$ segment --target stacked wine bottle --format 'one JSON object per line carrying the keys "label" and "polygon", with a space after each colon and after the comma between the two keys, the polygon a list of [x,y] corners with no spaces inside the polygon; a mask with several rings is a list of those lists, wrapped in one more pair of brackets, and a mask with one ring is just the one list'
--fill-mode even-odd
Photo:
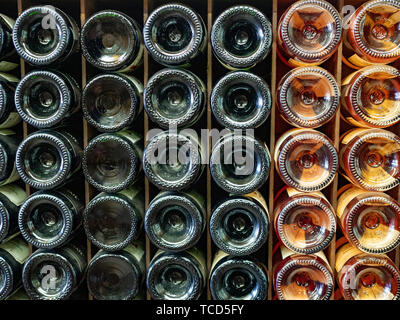
{"label": "stacked wine bottle", "polygon": [[400,62],[399,0],[320,0],[248,1],[239,5],[232,1],[215,0],[202,2],[127,1],[73,0],[66,3],[52,0],[46,5],[33,1],[5,0],[0,13],[0,299],[32,300],[90,299],[101,300],[257,300],[400,299],[400,205],[399,201],[400,163]]}

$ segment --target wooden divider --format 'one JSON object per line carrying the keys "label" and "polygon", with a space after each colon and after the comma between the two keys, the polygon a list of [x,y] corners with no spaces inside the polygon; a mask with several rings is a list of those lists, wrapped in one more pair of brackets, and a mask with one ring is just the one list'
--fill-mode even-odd
{"label": "wooden divider", "polygon": [[[271,20],[274,34],[271,52],[267,59],[251,70],[266,80],[271,88],[273,106],[270,116],[264,125],[257,129],[255,133],[257,138],[266,142],[272,155],[277,140],[281,134],[291,128],[276,112],[275,108],[276,100],[275,93],[278,82],[290,69],[279,60],[276,53],[277,47],[276,33],[279,19],[282,14],[294,0],[248,0],[244,1],[230,0],[182,0],[178,1],[193,7],[202,17],[210,32],[214,20],[224,9],[237,4],[248,4],[258,8]],[[94,13],[101,10],[112,9],[121,11],[127,14],[143,25],[152,10],[165,3],[165,0],[67,0],[63,1],[51,0],[2,0],[9,5],[4,8],[12,8],[14,3],[19,13],[33,5],[49,4],[59,8],[66,12],[82,25]],[[209,233],[208,222],[214,205],[228,195],[213,183],[207,167],[199,183],[196,187],[206,198],[207,228],[198,246],[205,251],[208,271],[210,270],[213,254],[216,250]],[[213,55],[210,42],[199,63],[190,68],[202,79],[206,85],[209,96],[215,82],[228,72]],[[61,68],[80,80],[82,89],[94,75],[102,72],[88,64],[82,56],[76,55]],[[273,200],[276,193],[284,185],[273,165],[269,180],[260,191],[268,202],[270,215],[272,220],[274,207]],[[268,299],[273,299],[272,278],[272,249],[277,240],[274,234],[272,221],[271,221],[268,243],[260,250],[257,257],[268,266],[270,283]],[[339,111],[334,118],[327,124],[317,129],[326,134],[332,139],[336,148],[339,146],[339,138],[350,126],[341,121]],[[334,75],[340,85],[342,78],[352,71],[346,66],[342,68],[342,44],[337,53],[327,62],[321,65]],[[153,74],[164,67],[155,62],[145,50],[143,66],[134,71],[133,75],[144,82],[144,86]],[[81,123],[73,130],[84,148],[91,139],[99,133],[84,120],[75,123]],[[208,99],[207,110],[199,121],[194,127],[197,131],[204,129],[221,128],[213,118]],[[332,184],[323,191],[335,209],[337,202],[337,190],[346,183],[344,177],[337,177]],[[143,111],[135,124],[135,129],[142,133],[145,139],[149,130],[155,127]],[[98,192],[87,183],[80,179],[82,188],[74,189],[87,204]],[[144,178],[145,202],[146,209],[158,191],[148,180]],[[344,5],[353,5],[357,8],[364,0],[328,0],[341,12]],[[146,246],[146,268],[156,250],[144,234]],[[334,268],[335,256],[335,238],[332,243],[326,251],[329,262]],[[21,60],[20,72],[22,77],[33,68]],[[97,249],[86,240],[88,262]],[[22,127],[24,137],[36,130],[24,123]],[[398,200],[400,196],[400,188],[396,188],[388,192]],[[399,267],[399,249],[396,249],[391,255]],[[211,299],[207,283],[207,290],[201,299]],[[388,129],[399,133],[400,126],[396,125]],[[28,194],[35,191],[26,185],[26,190]],[[11,17],[16,18],[17,14],[8,13]],[[81,111],[76,117],[83,119]],[[338,226],[338,236],[342,233]]]}

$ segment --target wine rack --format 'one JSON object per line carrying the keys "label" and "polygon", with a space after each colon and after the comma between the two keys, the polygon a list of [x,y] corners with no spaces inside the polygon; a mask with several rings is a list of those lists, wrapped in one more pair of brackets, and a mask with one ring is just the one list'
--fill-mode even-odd
{"label": "wine rack", "polygon": [[[255,131],[256,137],[266,142],[272,155],[275,144],[282,133],[291,128],[275,111],[275,94],[277,83],[290,69],[279,57],[277,50],[276,32],[279,19],[283,12],[296,0],[180,0],[175,2],[179,2],[190,6],[201,15],[210,33],[213,22],[223,10],[233,5],[249,4],[261,10],[271,20],[274,36],[271,52],[266,59],[250,70],[266,80],[270,87],[273,100],[271,114],[265,123]],[[1,12],[15,19],[24,10],[34,5],[52,5],[66,12],[82,25],[95,12],[106,9],[119,10],[134,18],[139,24],[143,25],[150,13],[159,6],[167,2],[162,0],[1,0]],[[206,254],[207,268],[210,269],[215,249],[208,231],[208,223],[213,206],[228,195],[213,183],[207,166],[200,180],[195,187],[206,199],[207,224],[205,232],[198,246]],[[190,69],[202,79],[206,85],[209,96],[215,83],[228,72],[213,55],[211,45],[208,41],[207,47],[199,63],[194,64]],[[82,56],[76,55],[59,67],[75,77],[83,88],[89,79],[102,72],[88,64]],[[277,241],[273,228],[273,223],[270,223],[269,240],[258,253],[258,258],[267,265],[269,272],[269,287],[268,300],[274,299],[272,284],[272,250]],[[83,119],[81,111],[74,115],[72,132],[79,140],[84,148],[91,139],[99,133]],[[272,221],[274,196],[284,185],[273,165],[269,179],[260,191],[268,202],[270,217]],[[342,44],[337,51],[326,63],[320,65],[333,74],[339,84],[352,70],[342,63]],[[340,119],[340,110],[335,117],[328,123],[317,129],[329,136],[338,149],[340,135],[351,128]],[[154,61],[145,50],[143,65],[134,71],[133,75],[144,82],[144,86],[153,74],[164,67]],[[73,188],[86,204],[98,193],[80,176],[78,182],[73,181]],[[346,183],[345,179],[338,175],[332,183],[322,191],[336,209],[338,189]],[[197,131],[204,129],[221,128],[213,118],[208,100],[206,112],[193,128]],[[147,132],[155,126],[143,112],[134,123],[135,131],[142,133],[145,138]],[[357,8],[365,0],[328,0],[342,13],[344,6],[351,5]],[[145,202],[146,207],[159,191],[144,178]],[[334,271],[336,239],[342,236],[338,226],[337,235],[325,252]],[[146,267],[157,249],[146,238]],[[97,250],[82,234],[82,243],[86,242],[88,262]],[[22,77],[33,68],[20,60],[20,76]],[[35,129],[24,123],[19,128],[25,137]],[[399,268],[399,248],[388,254]],[[400,188],[396,187],[388,192],[395,199],[400,200]],[[400,134],[400,124],[387,129]],[[208,287],[201,299],[211,299]],[[26,186],[28,195],[36,191]]]}

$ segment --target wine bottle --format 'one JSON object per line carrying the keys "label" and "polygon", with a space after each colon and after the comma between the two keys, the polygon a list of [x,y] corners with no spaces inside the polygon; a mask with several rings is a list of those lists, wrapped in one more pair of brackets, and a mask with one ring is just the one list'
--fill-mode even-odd
{"label": "wine bottle", "polygon": [[193,190],[187,192],[165,191],[158,194],[150,203],[146,211],[144,223],[146,233],[150,241],[161,250],[177,252],[186,250],[194,246],[198,242],[204,231],[206,223],[205,201],[201,195]]}
{"label": "wine bottle", "polygon": [[143,244],[139,242],[134,242],[123,249],[119,251],[111,253],[103,250],[98,251],[89,263],[87,271],[87,284],[90,294],[97,300],[130,300],[134,299],[139,295],[145,276],[145,253]]}
{"label": "wine bottle", "polygon": [[277,41],[279,48],[278,52],[291,66],[296,67],[311,65],[318,65],[329,59],[337,50],[342,38],[342,20],[338,12],[333,5],[326,1],[320,0],[308,0],[304,1],[298,1],[289,6],[280,19],[278,27]]}
{"label": "wine bottle", "polygon": [[88,182],[97,189],[103,192],[115,193],[131,186],[137,179],[141,170],[142,148],[142,137],[135,132],[128,130],[125,130],[114,133],[104,133],[92,139],[84,150],[82,160],[82,166],[85,177]]}
{"label": "wine bottle", "polygon": [[18,235],[20,231],[18,224],[18,215],[20,207],[23,204],[27,197],[25,190],[24,190],[17,185],[9,184],[4,186],[0,186],[0,243],[5,242],[13,238]]}
{"label": "wine bottle", "polygon": [[275,292],[279,300],[329,300],[333,292],[334,282],[333,272],[323,252],[321,252],[311,255],[298,254],[290,250],[283,246],[275,254],[274,261],[275,259],[273,275]]}
{"label": "wine bottle", "polygon": [[82,250],[73,244],[50,250],[40,249],[34,252],[28,259],[24,265],[22,272],[22,279],[24,287],[29,297],[33,300],[67,300],[76,290],[82,282],[87,264],[86,260],[86,256]]}
{"label": "wine bottle", "polygon": [[45,128],[49,128],[59,124],[66,118],[70,116],[80,108],[81,93],[77,83],[71,76],[57,71],[52,71],[38,70],[30,72],[19,82],[15,91],[15,107],[21,118],[27,123],[32,126],[40,129]]}
{"label": "wine bottle", "polygon": [[83,114],[89,124],[93,126],[100,132],[117,132],[133,124],[142,110],[143,105],[142,100],[143,86],[139,80],[131,76],[116,73],[114,74],[100,74],[91,79],[82,92],[82,108]]}
{"label": "wine bottle", "polygon": [[334,210],[330,203],[321,192],[305,193],[289,187],[285,187],[275,196],[274,225],[276,233],[280,241],[288,248],[292,251],[301,254],[313,254],[324,250],[331,242],[336,232],[336,218]]}
{"label": "wine bottle", "polygon": [[155,61],[166,66],[188,66],[195,57],[206,48],[207,40],[207,33],[205,25],[200,15],[187,6],[177,3],[163,5],[154,10],[149,16],[144,26],[143,33],[144,42],[148,51]]}
{"label": "wine bottle", "polygon": [[23,181],[35,189],[46,190],[55,188],[65,184],[72,174],[80,169],[81,161],[81,150],[79,144],[75,138],[65,131],[42,130],[30,134],[19,146],[17,150],[15,159],[17,171]]}
{"label": "wine bottle", "polygon": [[28,63],[35,66],[58,65],[68,59],[74,53],[79,51],[79,29],[75,21],[64,12],[57,8],[50,6],[34,6],[24,11],[17,19],[13,28],[12,36],[14,45],[18,54]]}
{"label": "wine bottle", "polygon": [[140,234],[143,223],[144,215],[144,198],[143,193],[140,187],[134,186],[114,194],[101,193],[91,200],[84,211],[83,215],[85,231],[88,239],[99,248],[108,251],[115,251],[120,250],[128,246],[133,240],[137,239]]}
{"label": "wine bottle", "polygon": [[0,186],[6,185],[16,181],[20,178],[16,168],[15,162],[18,145],[20,141],[19,136],[13,131],[8,129],[0,130]]}
{"label": "wine bottle", "polygon": [[236,71],[227,74],[220,79],[214,86],[210,99],[210,105],[214,116],[218,123],[225,127],[232,129],[245,129],[256,128],[262,125],[268,117],[271,109],[271,94],[267,83],[260,77],[249,72],[241,71]]}
{"label": "wine bottle", "polygon": [[313,66],[301,67],[291,70],[281,79],[276,93],[277,99],[277,109],[284,120],[295,127],[304,128],[314,128],[319,127],[328,122],[334,117],[338,108],[340,101],[340,92],[338,84],[332,74],[322,68]]}
{"label": "wine bottle", "polygon": [[400,168],[398,164],[400,160],[400,138],[392,132],[380,129],[353,129],[344,134],[340,141],[340,164],[342,172],[349,181],[357,186],[370,191],[386,191],[398,185],[400,181]]}
{"label": "wine bottle", "polygon": [[151,261],[147,271],[147,277],[146,282],[148,291],[152,299],[157,300],[198,300],[204,289],[207,277],[206,272],[206,267],[204,257],[201,251],[194,247],[189,250],[179,253],[166,252],[162,251],[158,251]]}
{"label": "wine bottle", "polygon": [[146,112],[150,119],[162,128],[167,129],[173,126],[178,128],[189,127],[199,120],[205,109],[207,98],[206,87],[202,80],[190,71],[178,69],[169,68],[163,69],[155,73],[149,80],[144,91],[144,107]]}
{"label": "wine bottle", "polygon": [[324,188],[332,182],[336,175],[338,167],[338,157],[337,152],[331,140],[324,134],[315,130],[309,129],[291,129],[282,135],[278,140],[275,147],[275,154],[274,156],[276,169],[281,178],[287,185],[300,191],[309,192],[318,191]]}
{"label": "wine bottle", "polygon": [[394,199],[388,195],[382,192],[376,192],[366,191],[354,186],[348,185],[340,189],[340,195],[338,200],[337,213],[343,233],[349,242],[360,250],[367,253],[377,254],[384,253],[391,251],[399,245],[400,241],[400,204]]}
{"label": "wine bottle", "polygon": [[15,20],[4,14],[0,14],[0,72],[8,72],[18,67],[18,64],[12,61],[12,57],[15,52],[15,50],[12,38],[12,32],[15,22]]}
{"label": "wine bottle", "polygon": [[81,41],[82,52],[86,60],[95,67],[99,69],[108,71],[129,72],[137,68],[143,62],[143,53],[144,49],[142,35],[139,26],[136,21],[129,16],[121,12],[113,10],[103,10],[91,15],[82,28],[80,41]]}
{"label": "wine bottle", "polygon": [[4,300],[9,296],[16,292],[21,285],[21,273],[23,265],[29,256],[29,248],[28,244],[23,241],[19,236],[7,242],[0,244],[0,275],[1,273],[0,282],[0,300]]}
{"label": "wine bottle", "polygon": [[266,242],[268,238],[269,222],[269,215],[267,205],[260,192],[257,191],[243,196],[231,196],[217,204],[217,206],[213,209],[209,224],[211,238],[216,246],[221,250],[231,255],[238,256],[250,255],[258,251]]}
{"label": "wine bottle", "polygon": [[197,182],[203,171],[205,162],[203,158],[204,156],[199,143],[195,137],[178,133],[173,131],[164,131],[153,136],[146,145],[143,156],[143,170],[149,181],[161,190],[173,190],[177,191],[190,188],[193,184]]}
{"label": "wine bottle", "polygon": [[83,205],[75,194],[66,189],[59,189],[50,191],[39,191],[29,196],[20,209],[18,217],[18,222],[21,233],[26,241],[35,247],[39,248],[50,249],[62,246],[71,240],[82,223],[82,217]]}
{"label": "wine bottle", "polygon": [[240,134],[229,132],[222,136],[215,144],[212,150],[210,161],[210,172],[215,183],[221,188],[227,192],[234,194],[245,194],[250,193],[258,189],[265,183],[268,178],[270,170],[271,158],[268,149],[264,143],[247,134]]}
{"label": "wine bottle", "polygon": [[[15,93],[15,89],[19,80],[19,79],[12,75],[0,72],[0,129],[5,129],[10,128],[16,125],[22,121],[15,109],[14,97]],[[1,19],[1,13],[0,15],[0,21]],[[0,24],[0,30],[1,28],[1,22]],[[0,63],[0,69],[1,67],[1,61]]]}
{"label": "wine bottle", "polygon": [[351,74],[342,81],[342,118],[353,126],[361,127],[382,128],[390,126],[400,121],[400,102],[398,97],[400,93],[400,72],[394,67],[383,65],[376,65],[363,68]]}
{"label": "wine bottle", "polygon": [[268,273],[266,268],[264,265],[250,257],[233,257],[222,251],[218,251],[215,255],[210,274],[210,289],[213,300],[266,300],[268,291]]}
{"label": "wine bottle", "polygon": [[398,300],[400,297],[400,272],[393,262],[385,255],[371,254],[364,253],[348,243],[338,249],[336,256],[336,262],[335,266],[337,273],[337,281],[341,293],[345,300]]}
{"label": "wine bottle", "polygon": [[376,64],[383,64],[392,63],[400,57],[400,31],[398,27],[400,20],[399,14],[400,4],[397,0],[373,0],[364,3],[347,19],[343,37],[344,43],[344,61],[349,66],[356,69]]}
{"label": "wine bottle", "polygon": [[270,22],[266,16],[260,11],[252,6],[244,5],[238,5],[229,8],[222,12],[216,19],[213,24],[211,31],[211,43],[214,54],[221,63],[227,68],[232,70],[239,69],[250,69],[266,58],[270,50],[272,42],[272,27]]}

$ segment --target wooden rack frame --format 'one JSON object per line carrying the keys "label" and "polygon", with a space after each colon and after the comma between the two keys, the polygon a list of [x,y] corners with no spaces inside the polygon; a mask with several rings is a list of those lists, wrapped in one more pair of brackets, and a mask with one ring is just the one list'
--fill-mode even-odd
{"label": "wooden rack frame", "polygon": [[[256,136],[267,143],[273,155],[275,143],[281,134],[291,128],[275,111],[275,94],[277,83],[290,69],[280,61],[276,54],[277,44],[276,37],[278,21],[282,14],[294,0],[177,0],[177,2],[189,5],[201,15],[210,32],[214,20],[225,9],[233,5],[248,4],[253,6],[265,13],[272,23],[274,37],[271,52],[265,61],[258,65],[250,71],[263,77],[269,83],[273,98],[273,107],[270,115],[265,124],[256,130]],[[138,23],[143,25],[152,10],[167,2],[160,0],[5,0],[1,0],[0,12],[6,14],[15,19],[22,11],[34,5],[48,4],[59,8],[67,13],[75,19],[77,23],[83,25],[90,16],[99,10],[112,9],[122,11],[135,19]],[[207,167],[198,185],[198,189],[206,197],[207,227],[205,233],[198,246],[206,253],[207,267],[210,268],[215,249],[208,231],[208,221],[210,217],[212,208],[216,203],[227,195],[213,183]],[[228,72],[216,59],[213,55],[209,41],[207,47],[200,63],[190,69],[195,73],[205,82],[209,96],[216,81]],[[83,88],[89,79],[102,72],[88,64],[82,56],[76,55],[63,65],[62,70],[66,70],[78,80]],[[336,54],[321,66],[332,73],[339,84],[344,77],[353,71],[342,64],[342,44]],[[274,195],[284,184],[273,167],[269,179],[260,191],[268,202],[271,219],[273,214],[273,201]],[[318,129],[328,135],[333,140],[335,147],[339,147],[339,137],[350,127],[340,119],[340,111],[330,122]],[[267,265],[270,275],[270,283],[268,299],[274,299],[271,274],[272,268],[272,248],[276,241],[271,221],[269,241],[258,253],[258,258]],[[144,86],[153,74],[164,67],[155,62],[145,50],[143,66],[134,71],[133,75],[144,82]],[[77,125],[73,129],[73,133],[79,138],[84,148],[91,139],[99,133],[84,120],[80,111],[76,116],[81,126]],[[338,188],[347,182],[341,177],[336,177],[333,183],[323,191],[335,209],[336,208]],[[208,101],[207,109],[203,116],[195,126],[196,131],[202,128],[221,128],[213,118]],[[135,124],[135,130],[141,132],[144,136],[154,125],[143,112]],[[86,205],[97,193],[88,183],[84,182],[82,177],[79,192]],[[145,179],[144,185],[146,209],[151,200],[159,191]],[[352,5],[357,8],[365,0],[328,0],[341,12],[344,5]],[[333,270],[335,259],[335,238],[325,252]],[[146,237],[146,265],[147,267],[155,250]],[[21,60],[20,72],[21,78],[33,68]],[[88,262],[96,249],[82,236],[83,244],[86,240]],[[399,249],[395,249],[390,255],[399,267]],[[35,130],[30,126],[22,124],[24,137]],[[399,199],[399,188],[395,188],[389,192],[394,198]],[[211,299],[208,287],[202,299]],[[394,126],[388,129],[400,133],[399,126]],[[27,194],[33,192],[30,187],[26,186]],[[341,231],[338,226],[338,236]]]}

